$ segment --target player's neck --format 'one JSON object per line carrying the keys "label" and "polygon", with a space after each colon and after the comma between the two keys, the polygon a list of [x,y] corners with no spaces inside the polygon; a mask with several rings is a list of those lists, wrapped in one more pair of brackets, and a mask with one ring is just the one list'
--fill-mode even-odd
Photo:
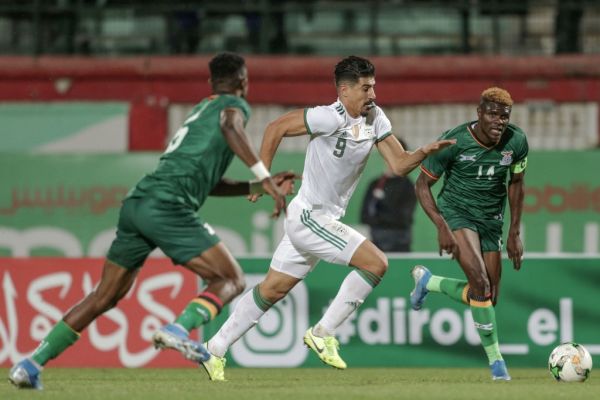
{"label": "player's neck", "polygon": [[355,113],[353,113],[351,109],[346,105],[342,99],[338,98],[338,101],[343,105],[346,112],[352,119],[357,119],[361,117],[360,112],[360,110]]}

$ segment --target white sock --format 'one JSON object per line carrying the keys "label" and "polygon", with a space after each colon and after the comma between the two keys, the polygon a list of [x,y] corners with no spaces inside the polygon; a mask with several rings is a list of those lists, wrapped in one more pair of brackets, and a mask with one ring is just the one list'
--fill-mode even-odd
{"label": "white sock", "polygon": [[208,342],[207,347],[210,353],[218,357],[224,357],[230,346],[232,345],[251,328],[256,325],[261,317],[268,309],[262,310],[256,303],[254,299],[254,292],[258,292],[258,286],[243,295],[237,304],[233,312],[219,330]]}
{"label": "white sock", "polygon": [[333,336],[337,328],[363,303],[365,298],[370,294],[373,288],[355,269],[346,276],[336,296],[321,319],[313,330],[313,334],[320,336]]}

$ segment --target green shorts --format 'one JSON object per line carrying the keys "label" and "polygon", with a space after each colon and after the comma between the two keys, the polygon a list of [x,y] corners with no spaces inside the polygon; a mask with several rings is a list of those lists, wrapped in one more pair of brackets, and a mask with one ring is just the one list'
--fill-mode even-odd
{"label": "green shorts", "polygon": [[198,218],[193,209],[178,203],[167,202],[150,197],[129,198],[124,201],[120,212],[117,230],[117,235],[108,252],[107,259],[127,269],[134,269],[142,266],[145,260],[152,250],[158,247],[176,264],[184,264],[219,242],[220,240],[211,227]]}
{"label": "green shorts", "polygon": [[453,210],[446,210],[441,210],[443,216],[452,231],[464,228],[472,230],[478,233],[480,240],[482,252],[494,252],[501,251],[503,247],[502,232],[503,224],[503,220],[487,219],[476,219]]}

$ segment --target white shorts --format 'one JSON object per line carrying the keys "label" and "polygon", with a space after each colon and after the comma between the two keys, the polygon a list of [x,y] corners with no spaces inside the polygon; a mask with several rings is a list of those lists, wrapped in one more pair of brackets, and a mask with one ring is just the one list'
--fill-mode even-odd
{"label": "white shorts", "polygon": [[285,222],[285,234],[274,253],[270,268],[299,279],[304,279],[321,259],[331,263],[348,265],[357,248],[366,238],[356,230],[342,223],[326,213],[319,210],[312,210],[304,208],[297,202],[293,202],[288,206]]}

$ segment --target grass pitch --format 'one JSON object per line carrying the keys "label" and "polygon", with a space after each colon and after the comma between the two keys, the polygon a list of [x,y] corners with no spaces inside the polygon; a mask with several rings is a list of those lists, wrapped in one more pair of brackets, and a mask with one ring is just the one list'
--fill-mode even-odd
{"label": "grass pitch", "polygon": [[[44,391],[17,390],[5,380],[0,386],[0,400],[16,399],[105,400],[109,399],[146,400],[214,399],[257,400],[274,399],[278,400],[305,399],[331,400],[336,399],[412,399],[511,399],[600,399],[600,380],[593,376],[585,383],[556,383],[547,371],[542,369],[510,369],[513,380],[509,382],[492,382],[487,369],[381,368],[356,368],[340,371],[327,368],[279,369],[232,368],[225,371],[229,382],[217,383],[208,381],[203,369],[74,369],[50,367],[43,372]],[[3,368],[0,372],[6,378],[9,369]]]}

